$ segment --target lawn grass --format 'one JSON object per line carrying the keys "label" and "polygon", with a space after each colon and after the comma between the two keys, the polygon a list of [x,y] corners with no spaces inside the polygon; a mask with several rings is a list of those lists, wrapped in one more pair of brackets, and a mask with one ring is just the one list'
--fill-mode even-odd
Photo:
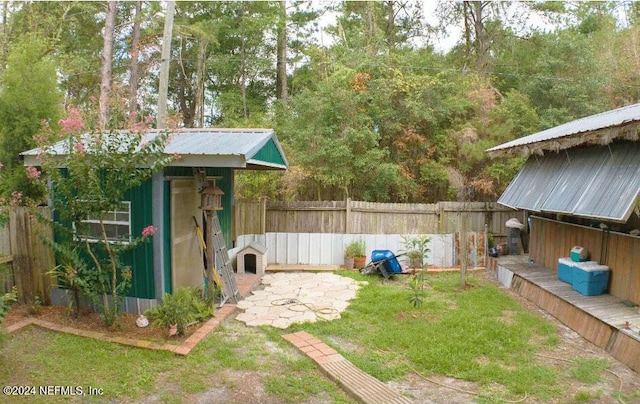
{"label": "lawn grass", "polygon": [[300,354],[281,335],[302,330],[313,334],[331,346],[362,370],[383,381],[401,381],[411,372],[427,377],[439,375],[473,382],[479,387],[480,395],[472,399],[479,403],[516,401],[526,396],[538,402],[549,402],[567,398],[566,384],[577,383],[587,386],[573,393],[573,402],[586,402],[602,394],[597,388],[603,371],[609,366],[605,360],[579,359],[563,367],[546,364],[537,353],[552,350],[561,342],[556,328],[541,317],[526,310],[492,283],[470,276],[466,290],[460,290],[458,273],[428,274],[429,286],[421,307],[415,308],[409,300],[410,292],[403,277],[387,281],[375,276],[363,276],[353,271],[346,271],[339,274],[368,282],[358,293],[340,320],[295,325],[285,331],[268,327],[250,328],[238,322],[224,323],[185,358],[167,352],[138,349],[32,328],[6,337],[0,348],[0,385],[77,385],[104,388],[105,396],[74,398],[56,396],[36,397],[29,402],[135,402],[143,397],[153,395],[168,403],[180,403],[186,397],[220,387],[235,388],[236,382],[231,375],[246,371],[258,378],[272,402],[296,403],[324,397],[321,402],[350,403],[354,402],[323,375],[309,358]]}
{"label": "lawn grass", "polygon": [[[559,341],[556,329],[542,318],[525,310],[507,295],[499,291],[496,286],[472,277],[468,279],[468,288],[461,292],[459,286],[459,274],[445,273],[429,275],[429,289],[421,307],[415,309],[409,302],[410,293],[404,280],[385,281],[378,277],[366,277],[350,272],[343,275],[370,282],[369,286],[363,288],[339,321],[300,325],[295,325],[291,331],[304,330],[327,342],[364,371],[383,381],[400,379],[411,370],[425,376],[440,375],[476,382],[481,388],[479,402],[496,402],[502,400],[516,400],[526,395],[542,401],[550,401],[561,396],[563,392],[562,383],[566,381],[555,367],[543,364],[536,356],[537,351],[555,347]],[[589,365],[576,364],[576,370],[568,376],[582,381],[597,382],[588,372]],[[350,349],[342,348],[340,341],[348,341]],[[605,364],[599,363],[595,372],[599,374]],[[496,384],[501,387],[496,392]]]}
{"label": "lawn grass", "polygon": [[[104,389],[106,397],[85,397],[90,401],[103,401],[107,397],[113,399],[139,396],[151,389],[158,373],[171,369],[177,358],[168,352],[134,349],[105,342],[40,329],[33,327],[6,340],[0,352],[0,359],[4,365],[0,367],[0,385],[59,386],[82,386],[85,391],[89,386]],[[63,401],[61,396],[37,396],[29,399],[30,402],[48,402]]]}
{"label": "lawn grass", "polygon": [[[337,403],[354,403],[339,387],[327,379],[308,358],[298,354],[294,347],[281,343],[279,335],[271,342],[269,335],[256,328],[248,328],[236,321],[221,326],[202,342],[186,357],[177,356],[169,352],[139,349],[31,327],[18,333],[7,336],[0,350],[0,385],[27,386],[82,386],[85,392],[89,386],[103,389],[104,396],[36,396],[28,398],[30,403],[93,402],[138,402],[141,398],[154,395],[163,403],[181,403],[190,395],[221,388],[235,388],[237,381],[234,377],[248,371],[264,384],[268,402],[297,402],[306,400],[321,393]],[[2,397],[0,402],[24,402],[24,397]]]}

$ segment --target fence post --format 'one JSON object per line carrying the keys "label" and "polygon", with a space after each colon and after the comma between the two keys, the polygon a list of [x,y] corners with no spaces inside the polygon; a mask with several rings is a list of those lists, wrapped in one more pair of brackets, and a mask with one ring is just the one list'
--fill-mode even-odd
{"label": "fence post", "polygon": [[438,223],[438,234],[444,234],[444,228],[445,212],[443,204],[440,202],[437,203],[438,207],[438,216],[439,214]]}
{"label": "fence post", "polygon": [[267,202],[267,198],[265,197],[261,197],[260,200],[260,233],[262,234],[266,234],[266,222]]}
{"label": "fence post", "polygon": [[347,196],[346,201],[346,208],[345,227],[344,232],[345,234],[349,234],[351,230],[350,219],[351,221],[351,198]]}

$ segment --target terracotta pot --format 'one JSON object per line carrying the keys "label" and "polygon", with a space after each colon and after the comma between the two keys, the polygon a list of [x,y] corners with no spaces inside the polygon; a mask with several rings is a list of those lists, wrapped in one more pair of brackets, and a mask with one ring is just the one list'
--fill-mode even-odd
{"label": "terracotta pot", "polygon": [[344,261],[344,265],[345,269],[353,269],[354,267],[354,258],[352,257],[345,257]]}
{"label": "terracotta pot", "polygon": [[366,257],[362,256],[364,257],[355,257],[354,260],[354,266],[357,270],[358,269],[364,268],[364,267],[366,264]]}

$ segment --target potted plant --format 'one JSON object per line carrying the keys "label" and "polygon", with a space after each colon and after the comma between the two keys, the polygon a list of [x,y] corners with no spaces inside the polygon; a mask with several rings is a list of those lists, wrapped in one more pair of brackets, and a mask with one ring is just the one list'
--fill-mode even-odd
{"label": "potted plant", "polygon": [[404,249],[403,253],[410,259],[410,267],[415,269],[418,268],[423,269],[430,250],[427,245],[430,241],[430,237],[425,235],[402,235]]}
{"label": "potted plant", "polygon": [[348,243],[345,249],[345,268],[349,269],[353,269],[354,267],[358,269],[364,267],[366,261],[365,250],[365,244],[363,240],[351,241],[353,242]]}

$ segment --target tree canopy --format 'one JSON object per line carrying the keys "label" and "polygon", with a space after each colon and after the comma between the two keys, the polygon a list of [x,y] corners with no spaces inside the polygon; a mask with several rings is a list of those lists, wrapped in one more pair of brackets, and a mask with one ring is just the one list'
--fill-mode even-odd
{"label": "tree canopy", "polygon": [[[637,3],[603,2],[439,2],[431,19],[427,17],[424,2],[416,0],[317,3],[288,0],[258,2],[176,2],[170,62],[168,108],[183,126],[275,127],[292,166],[286,173],[243,172],[237,174],[237,198],[309,199],[355,199],[397,202],[433,202],[439,200],[492,200],[498,196],[522,164],[522,158],[490,160],[483,151],[495,145],[584,116],[636,102],[640,96],[640,10]],[[54,126],[64,109],[97,109],[101,79],[100,70],[108,12],[107,2],[2,2],[2,29],[0,35],[0,161],[3,165],[1,193],[6,197],[17,189],[29,193],[23,168],[19,168],[18,153],[33,146],[32,138],[44,119]],[[164,2],[115,2],[111,101],[129,105],[139,118],[153,120],[156,110],[164,18]],[[437,41],[453,36],[447,49],[436,48]],[[124,114],[109,119],[128,119]]]}

